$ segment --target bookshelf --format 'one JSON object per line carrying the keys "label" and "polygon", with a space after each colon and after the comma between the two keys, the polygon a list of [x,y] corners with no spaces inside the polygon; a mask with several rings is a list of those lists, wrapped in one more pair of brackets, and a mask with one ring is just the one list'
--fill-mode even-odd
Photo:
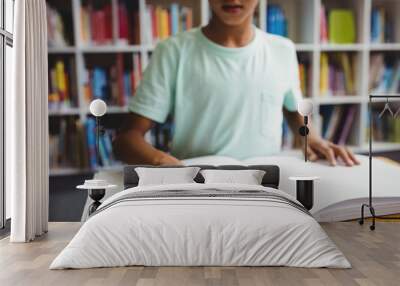
{"label": "bookshelf", "polygon": [[[325,117],[320,116],[321,110],[339,106],[355,108],[350,137],[347,141],[355,151],[363,151],[367,140],[368,106],[368,97],[370,77],[370,67],[372,55],[379,54],[400,57],[400,19],[395,11],[399,11],[400,0],[260,0],[255,24],[266,32],[270,23],[268,8],[271,4],[280,7],[287,19],[287,35],[296,45],[299,61],[304,67],[306,96],[313,100],[315,107],[315,113],[313,117],[313,123],[322,135]],[[65,1],[47,0],[52,12],[57,11],[64,26],[65,41],[59,39],[60,35],[53,36],[49,50],[49,68],[56,63],[58,59],[64,59],[66,68],[73,69],[67,77],[76,92],[76,103],[49,110],[50,122],[56,122],[71,117],[75,118],[84,124],[88,117],[88,101],[85,89],[87,82],[87,70],[99,67],[110,69],[121,55],[125,60],[132,59],[136,54],[140,61],[140,73],[144,70],[159,39],[152,39],[147,29],[149,18],[147,4],[165,9],[170,7],[171,3],[178,3],[180,8],[185,7],[190,8],[192,13],[186,21],[191,21],[193,26],[206,25],[210,16],[208,0],[99,0],[93,9],[100,12],[97,19],[109,19],[96,41],[88,40],[87,31],[82,29],[87,19],[81,15],[82,7],[88,7],[94,0],[73,0]],[[344,93],[328,96],[322,94],[320,89],[321,77],[321,57],[324,53],[331,57],[338,54],[346,54],[352,59],[351,66],[355,89],[351,94]],[[340,8],[353,11],[355,40],[351,43],[337,43],[321,40],[321,11],[323,7],[327,12]],[[392,30],[390,35],[380,41],[371,41],[371,15],[375,11],[384,13]],[[135,22],[128,32],[120,29],[120,22],[122,17],[118,7],[122,3],[127,6],[129,24]],[[128,112],[126,104],[111,104],[107,117],[118,118]],[[51,171],[51,175],[61,175],[75,173],[86,173],[91,170],[87,168],[62,167]],[[400,143],[379,143],[376,151],[400,150]],[[134,64],[133,60],[128,60],[127,70],[131,69]]]}

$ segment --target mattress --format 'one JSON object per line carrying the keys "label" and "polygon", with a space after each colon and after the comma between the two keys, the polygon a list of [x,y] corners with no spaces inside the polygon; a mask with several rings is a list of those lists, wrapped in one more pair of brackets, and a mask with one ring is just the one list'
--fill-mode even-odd
{"label": "mattress", "polygon": [[51,264],[50,269],[106,267],[114,267],[135,265],[154,266],[273,266],[351,268],[350,264],[343,254],[329,238],[322,228],[301,204],[288,194],[272,188],[260,186],[232,184],[193,184],[185,184],[135,187],[116,194],[106,200],[100,207],[82,226],[76,235],[68,245]]}

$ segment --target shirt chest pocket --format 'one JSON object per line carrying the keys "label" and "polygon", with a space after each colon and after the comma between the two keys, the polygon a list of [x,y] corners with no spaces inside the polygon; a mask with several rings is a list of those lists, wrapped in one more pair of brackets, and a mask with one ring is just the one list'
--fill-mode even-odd
{"label": "shirt chest pocket", "polygon": [[282,115],[282,100],[277,96],[267,91],[261,93],[260,99],[261,127],[261,134],[265,136],[275,136],[277,129],[281,128],[282,120],[283,116]]}

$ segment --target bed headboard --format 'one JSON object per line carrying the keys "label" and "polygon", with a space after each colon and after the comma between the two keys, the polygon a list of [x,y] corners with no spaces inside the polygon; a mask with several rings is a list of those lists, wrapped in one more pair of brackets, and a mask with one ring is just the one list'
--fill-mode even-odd
{"label": "bed headboard", "polygon": [[[230,165],[213,166],[211,165],[191,165],[193,166],[201,168],[202,170],[207,169],[235,170],[249,170],[247,169],[256,170],[262,170],[266,172],[263,178],[262,183],[263,186],[270,187],[278,189],[279,185],[279,181],[280,175],[279,167],[275,165],[252,165],[248,166]],[[157,168],[169,168],[186,167],[184,166],[160,166],[138,165],[130,165],[124,167],[124,189],[135,187],[138,185],[139,178],[134,168],[140,167]],[[204,179],[200,173],[193,179],[198,183],[204,183]]]}

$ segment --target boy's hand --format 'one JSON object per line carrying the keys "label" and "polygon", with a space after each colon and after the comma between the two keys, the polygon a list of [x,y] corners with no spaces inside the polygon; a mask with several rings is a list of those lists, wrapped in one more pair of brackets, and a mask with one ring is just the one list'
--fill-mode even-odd
{"label": "boy's hand", "polygon": [[157,160],[154,165],[158,165],[162,166],[163,165],[176,165],[178,166],[183,165],[181,161],[174,157],[166,153],[162,152],[160,152],[160,156],[157,159]]}
{"label": "boy's hand", "polygon": [[316,161],[319,159],[326,159],[333,166],[337,166],[337,158],[339,158],[347,165],[345,166],[350,166],[359,165],[360,163],[354,155],[348,148],[344,146],[340,146],[333,143],[325,140],[317,136],[309,136],[308,154],[310,161]]}

